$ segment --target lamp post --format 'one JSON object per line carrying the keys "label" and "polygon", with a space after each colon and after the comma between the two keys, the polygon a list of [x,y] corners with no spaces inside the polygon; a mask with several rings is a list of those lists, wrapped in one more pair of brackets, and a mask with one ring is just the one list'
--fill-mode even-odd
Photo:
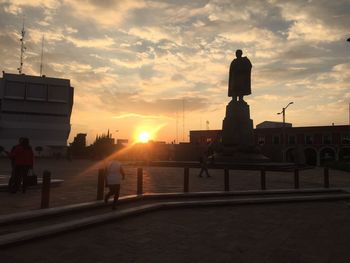
{"label": "lamp post", "polygon": [[290,102],[284,107],[283,107],[281,112],[277,113],[278,115],[282,114],[283,118],[282,135],[283,136],[282,139],[282,160],[284,161],[286,160],[285,151],[286,140],[285,131],[285,112],[289,105],[293,104],[295,102]]}

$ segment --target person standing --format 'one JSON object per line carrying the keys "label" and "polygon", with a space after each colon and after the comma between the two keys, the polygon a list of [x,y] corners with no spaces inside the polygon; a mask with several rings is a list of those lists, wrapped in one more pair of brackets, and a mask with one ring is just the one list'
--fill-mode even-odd
{"label": "person standing", "polygon": [[30,169],[33,169],[34,161],[34,154],[32,149],[29,143],[29,139],[27,138],[22,138],[20,141],[19,145],[18,145],[12,150],[10,154],[10,158],[13,160],[14,168],[14,179],[12,179],[16,182],[16,186],[12,189],[12,192],[16,193],[18,189],[21,181],[22,181],[22,192],[25,193],[26,191],[27,186],[26,182],[26,178]]}
{"label": "person standing", "polygon": [[116,209],[116,205],[119,198],[121,178],[124,180],[125,178],[125,173],[121,164],[117,159],[113,159],[107,164],[106,171],[106,182],[109,189],[109,192],[105,195],[104,202],[107,204],[110,197],[114,195],[112,210]]}
{"label": "person standing", "polygon": [[203,172],[205,172],[208,178],[209,177],[210,177],[207,166],[207,159],[208,159],[206,155],[202,155],[199,160],[201,168],[199,175],[199,177],[202,177]]}

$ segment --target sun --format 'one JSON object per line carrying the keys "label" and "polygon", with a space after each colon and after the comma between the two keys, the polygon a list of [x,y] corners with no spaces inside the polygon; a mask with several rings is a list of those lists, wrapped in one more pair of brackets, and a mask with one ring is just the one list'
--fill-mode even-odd
{"label": "sun", "polygon": [[144,131],[143,131],[139,133],[138,137],[138,141],[144,143],[146,143],[150,140],[151,136],[150,132]]}

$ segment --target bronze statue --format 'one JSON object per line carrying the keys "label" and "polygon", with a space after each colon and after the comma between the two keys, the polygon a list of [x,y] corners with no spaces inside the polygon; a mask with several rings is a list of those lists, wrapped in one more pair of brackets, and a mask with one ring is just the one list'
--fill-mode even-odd
{"label": "bronze statue", "polygon": [[236,50],[236,58],[231,62],[229,75],[228,96],[233,98],[234,101],[237,101],[237,96],[239,99],[239,101],[244,101],[242,96],[251,94],[251,71],[252,65],[250,61],[247,57],[242,57],[242,50]]}

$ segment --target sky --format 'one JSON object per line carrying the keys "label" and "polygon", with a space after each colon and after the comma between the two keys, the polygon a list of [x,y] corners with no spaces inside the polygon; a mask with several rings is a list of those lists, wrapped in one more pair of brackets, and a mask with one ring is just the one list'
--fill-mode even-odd
{"label": "sky", "polygon": [[286,120],[295,126],[340,125],[349,123],[350,82],[350,43],[345,40],[350,37],[350,0],[193,0],[59,0],[0,0],[0,68],[6,72],[16,73],[19,65],[20,49],[20,33],[24,16],[26,34],[25,39],[26,48],[23,71],[27,75],[39,75],[42,36],[44,36],[43,74],[49,77],[68,78],[75,90],[74,105],[71,119],[72,129],[69,141],[78,133],[87,133],[90,144],[97,134],[106,133],[108,128],[114,137],[133,140],[142,130],[153,132],[152,139],[160,141],[189,141],[189,130],[221,129],[226,107],[231,98],[227,97],[227,88],[229,65],[235,57],[235,50],[240,49],[252,61],[252,94],[244,97],[250,106],[250,113],[255,125],[266,120],[282,121],[281,115],[277,115],[290,101],[294,102],[286,111]]}

